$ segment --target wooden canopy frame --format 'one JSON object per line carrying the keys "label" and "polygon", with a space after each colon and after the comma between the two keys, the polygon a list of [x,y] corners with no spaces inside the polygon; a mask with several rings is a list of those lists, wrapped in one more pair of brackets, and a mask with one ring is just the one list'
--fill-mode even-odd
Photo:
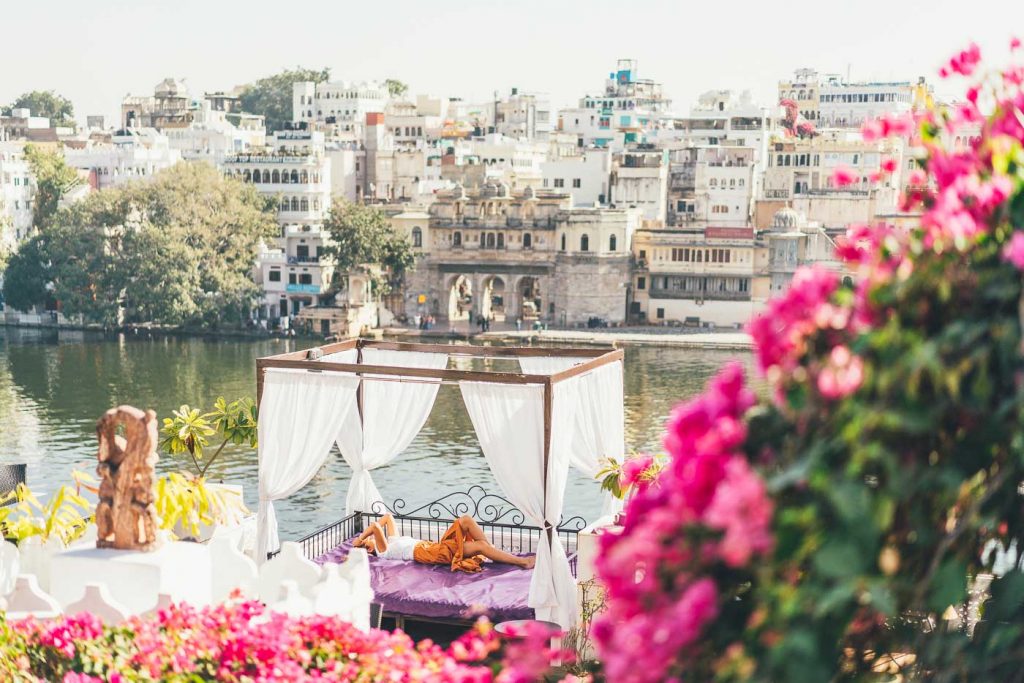
{"label": "wooden canopy frame", "polygon": [[[352,339],[323,346],[260,358],[256,360],[257,382],[257,406],[261,403],[266,369],[272,368],[343,372],[359,376],[372,375],[370,381],[399,381],[410,378],[456,382],[468,381],[499,384],[538,385],[543,386],[543,407],[544,427],[543,460],[544,512],[546,518],[546,498],[551,439],[551,426],[554,385],[608,364],[623,361],[624,353],[620,348],[555,348],[478,346],[466,344],[431,344]],[[441,353],[452,356],[498,358],[543,357],[574,357],[588,359],[566,370],[548,375],[487,371],[439,369],[373,365],[363,363],[363,348],[374,348],[384,350]],[[357,350],[357,363],[341,363],[322,360],[324,356],[350,350]],[[357,396],[359,412],[362,417],[362,381]],[[553,531],[548,524],[546,531],[550,543]]]}

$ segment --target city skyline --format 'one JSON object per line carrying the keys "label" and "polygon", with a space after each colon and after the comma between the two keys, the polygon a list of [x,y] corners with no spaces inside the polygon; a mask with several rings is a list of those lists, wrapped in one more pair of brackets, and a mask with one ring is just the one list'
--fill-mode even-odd
{"label": "city skyline", "polygon": [[[327,2],[309,2],[299,17],[283,12],[257,12],[269,3],[248,3],[242,15],[237,4],[201,5],[194,0],[181,2],[104,0],[88,5],[59,2],[43,7],[21,4],[7,9],[8,26],[44,26],[48,52],[39,53],[39,32],[21,31],[8,36],[8,54],[32,56],[0,81],[0,103],[7,104],[27,90],[53,90],[73,100],[77,121],[98,113],[114,124],[125,94],[147,94],[164,77],[184,78],[193,94],[231,88],[290,67],[331,68],[332,79],[357,81],[396,78],[409,84],[410,91],[479,102],[512,88],[548,93],[555,108],[573,107],[580,96],[597,93],[619,57],[637,59],[640,76],[662,83],[675,111],[686,112],[702,92],[712,89],[749,90],[762,104],[774,100],[776,83],[801,66],[850,75],[853,80],[911,80],[923,75],[935,82],[938,65],[970,35],[989,54],[1002,55],[1012,32],[984,21],[982,11],[963,16],[964,22],[938,22],[931,19],[960,5],[949,0],[889,4],[872,0],[829,10],[836,32],[822,31],[810,12],[781,12],[762,3],[734,2],[732,16],[750,19],[716,31],[721,14],[706,6],[690,7],[648,0],[632,3],[625,13],[636,20],[636,33],[622,32],[621,6],[601,0],[585,4],[482,1],[470,13],[399,0],[385,8],[343,7]],[[922,24],[934,35],[926,47],[900,39]],[[1009,6],[1009,2],[989,2],[989,7]],[[105,30],[114,40],[96,40]],[[520,36],[503,47],[502,39]]]}

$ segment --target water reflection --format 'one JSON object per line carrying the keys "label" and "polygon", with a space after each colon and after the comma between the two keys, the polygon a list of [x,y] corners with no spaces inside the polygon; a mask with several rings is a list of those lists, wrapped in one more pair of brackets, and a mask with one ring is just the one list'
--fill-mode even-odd
{"label": "water reflection", "polygon": [[[142,340],[0,328],[0,462],[28,461],[30,483],[46,491],[67,481],[72,467],[95,467],[95,421],[106,408],[121,404],[155,408],[161,418],[182,403],[210,406],[215,396],[255,395],[255,358],[301,348],[310,343],[270,340],[256,342],[192,339]],[[475,484],[499,492],[481,454],[457,386],[441,386],[431,416],[408,450],[391,464],[374,472],[374,479],[386,499],[403,498],[411,508]],[[634,347],[626,349],[626,436],[629,450],[658,449],[664,420],[675,403],[698,392],[717,368],[730,359],[749,356],[730,352]],[[336,451],[311,483],[293,497],[276,505],[283,538],[294,537],[342,515],[349,470]],[[210,470],[210,476],[244,483],[248,504],[256,505],[256,455],[250,449],[228,448]],[[592,518],[600,506],[596,484],[573,471],[566,497],[567,513]],[[516,362],[506,359],[472,360],[456,359],[457,367],[515,371]],[[158,466],[163,470],[186,467],[165,455]]]}

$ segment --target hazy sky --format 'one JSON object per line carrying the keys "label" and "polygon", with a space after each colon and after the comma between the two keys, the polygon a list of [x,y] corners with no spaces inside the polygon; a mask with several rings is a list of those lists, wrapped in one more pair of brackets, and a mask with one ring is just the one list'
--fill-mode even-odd
{"label": "hazy sky", "polygon": [[124,94],[151,94],[154,85],[168,75],[185,79],[194,94],[233,87],[290,66],[331,67],[332,78],[352,80],[397,78],[410,84],[413,91],[483,100],[512,86],[549,93],[555,106],[574,104],[581,95],[597,92],[618,58],[638,59],[640,76],[662,82],[676,109],[684,112],[701,92],[714,88],[750,89],[762,103],[774,99],[775,83],[800,66],[827,72],[850,72],[855,79],[908,79],[933,75],[946,56],[973,40],[988,54],[1004,55],[1010,34],[1024,34],[1024,0],[875,0],[816,2],[781,0],[474,0],[470,2],[423,0],[302,0],[298,2],[251,0],[22,0],[2,3],[0,11],[0,103],[6,104],[30,89],[54,89],[73,100],[78,119],[94,113],[106,115],[111,124]]}

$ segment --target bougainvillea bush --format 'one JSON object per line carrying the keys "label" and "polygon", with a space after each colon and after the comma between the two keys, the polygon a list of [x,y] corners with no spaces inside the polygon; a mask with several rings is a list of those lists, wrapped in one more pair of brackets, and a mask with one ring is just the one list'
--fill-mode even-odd
{"label": "bougainvillea bush", "polygon": [[[504,639],[484,620],[445,650],[429,641],[413,642],[405,633],[376,630],[364,633],[338,618],[319,616],[295,617],[269,611],[261,603],[236,598],[216,606],[198,609],[179,603],[154,614],[131,618],[120,626],[106,627],[94,616],[86,613],[42,621],[27,619],[7,623],[0,612],[0,681],[83,683],[128,683],[138,681],[198,682],[203,681],[252,682],[324,680],[342,682],[529,683],[545,677],[553,659],[565,659],[567,654],[550,650],[551,632],[535,624]],[[569,675],[562,683],[578,681]]]}
{"label": "bougainvillea bush", "polygon": [[[853,680],[1024,681],[1024,575],[1019,568],[993,580],[975,619],[963,619],[973,577],[992,569],[982,560],[986,546],[1020,538],[1024,530],[1024,362],[1022,358],[1024,234],[1024,69],[1014,40],[1015,65],[998,72],[983,71],[975,45],[952,58],[942,74],[967,80],[966,99],[958,105],[869,122],[862,131],[868,140],[900,135],[922,153],[906,184],[903,210],[921,214],[918,228],[855,227],[837,247],[854,284],[844,284],[839,273],[816,268],[798,271],[788,292],[750,324],[757,363],[771,394],[758,402],[746,387],[740,366],[726,367],[704,394],[674,410],[664,444],[672,459],[656,481],[634,495],[627,505],[622,534],[603,537],[598,573],[607,586],[607,611],[594,630],[608,680],[623,683],[675,681],[808,681]],[[896,172],[896,162],[883,159],[878,176]],[[836,170],[834,184],[849,182],[843,169]]]}

